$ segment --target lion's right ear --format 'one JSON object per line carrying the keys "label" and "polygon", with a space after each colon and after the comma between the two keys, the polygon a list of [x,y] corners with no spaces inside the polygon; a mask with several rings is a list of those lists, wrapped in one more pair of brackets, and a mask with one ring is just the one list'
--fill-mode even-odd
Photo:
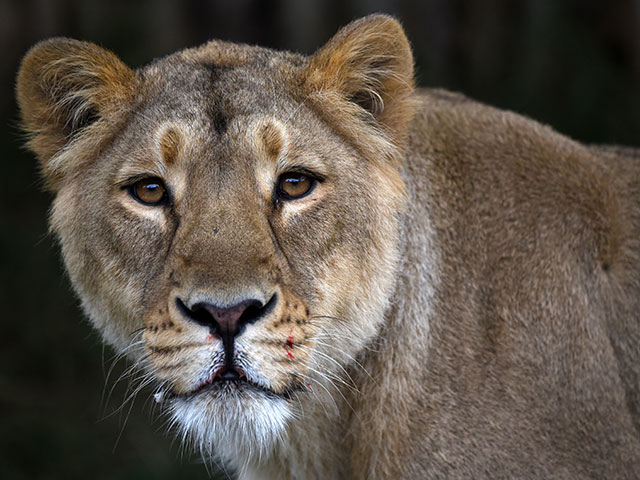
{"label": "lion's right ear", "polygon": [[132,102],[137,86],[137,75],[112,53],[94,44],[63,38],[54,38],[37,44],[24,56],[17,80],[17,98],[23,121],[23,126],[30,136],[29,147],[39,156],[45,178],[50,185],[54,187],[64,168],[51,160],[95,124],[101,121],[113,121]]}
{"label": "lion's right ear", "polygon": [[349,112],[358,115],[365,113],[367,119],[374,119],[397,145],[401,145],[408,132],[408,126],[413,111],[411,97],[414,88],[413,75],[413,58],[409,43],[402,27],[395,19],[386,15],[374,14],[355,21],[344,27],[319,50],[302,70],[302,84],[307,92],[320,103],[325,111],[333,107],[338,113],[334,121],[338,124],[344,124],[345,118],[339,118],[342,113]]}

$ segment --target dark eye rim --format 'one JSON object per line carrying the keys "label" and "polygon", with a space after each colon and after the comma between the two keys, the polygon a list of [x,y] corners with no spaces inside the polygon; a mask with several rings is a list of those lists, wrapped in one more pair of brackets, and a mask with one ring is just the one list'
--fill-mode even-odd
{"label": "dark eye rim", "polygon": [[[277,201],[288,201],[301,199],[309,195],[314,191],[318,184],[323,182],[323,179],[306,171],[288,171],[278,176],[275,193]],[[290,195],[281,188],[282,179],[287,176],[296,176],[294,175],[307,177],[311,183],[309,188],[303,194],[295,196]]]}
{"label": "dark eye rim", "polygon": [[[128,191],[129,195],[142,205],[149,206],[161,206],[169,203],[169,190],[164,182],[161,178],[153,176],[147,176],[149,177],[144,177],[132,179],[124,188]],[[140,198],[136,191],[136,186],[141,182],[154,182],[160,184],[163,190],[163,196],[156,202],[146,202]]]}

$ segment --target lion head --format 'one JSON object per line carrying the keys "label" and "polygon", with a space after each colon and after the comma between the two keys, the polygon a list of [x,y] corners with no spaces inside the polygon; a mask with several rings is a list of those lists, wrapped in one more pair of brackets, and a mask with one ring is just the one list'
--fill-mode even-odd
{"label": "lion head", "polygon": [[225,458],[249,458],[271,449],[303,411],[304,403],[322,402],[332,383],[344,380],[346,370],[377,333],[392,299],[402,237],[399,221],[404,201],[404,187],[399,172],[399,160],[411,114],[412,60],[408,43],[398,23],[386,16],[373,16],[349,25],[311,57],[216,41],[162,58],[139,70],[130,70],[113,54],[91,43],[59,38],[36,44],[24,59],[18,81],[18,98],[32,149],[38,155],[46,183],[55,193],[50,225],[61,246],[66,267],[87,315],[107,341],[139,367],[173,417],[174,424],[203,448]]}

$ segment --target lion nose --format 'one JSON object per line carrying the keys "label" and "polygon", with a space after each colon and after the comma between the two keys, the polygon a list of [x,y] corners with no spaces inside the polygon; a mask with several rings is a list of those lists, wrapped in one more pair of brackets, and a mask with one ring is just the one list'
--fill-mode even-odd
{"label": "lion nose", "polygon": [[273,308],[276,302],[276,294],[275,293],[266,304],[256,299],[248,299],[231,306],[222,307],[213,303],[203,302],[196,303],[190,307],[186,306],[180,299],[176,299],[178,309],[188,318],[197,323],[209,328],[211,332],[224,340],[231,340],[242,332],[247,325],[255,322],[266,316]]}
{"label": "lion nose", "polygon": [[230,336],[235,337],[246,324],[252,323],[258,319],[263,306],[258,300],[248,300],[230,307],[221,307],[207,303],[198,303],[193,306],[193,310],[197,317],[203,320],[206,326],[209,326],[217,334],[222,337]]}

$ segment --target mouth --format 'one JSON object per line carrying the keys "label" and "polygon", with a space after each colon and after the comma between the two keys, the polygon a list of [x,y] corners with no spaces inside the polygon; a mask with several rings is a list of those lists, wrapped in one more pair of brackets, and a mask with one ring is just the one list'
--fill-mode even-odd
{"label": "mouth", "polygon": [[235,367],[221,366],[204,381],[191,391],[183,394],[175,394],[174,397],[185,399],[194,398],[201,395],[214,395],[218,396],[239,395],[253,393],[260,393],[268,397],[277,398],[282,396],[271,389],[251,380],[241,368]]}
{"label": "mouth", "polygon": [[172,393],[167,397],[163,397],[160,401],[171,398],[173,399],[190,400],[203,396],[209,395],[223,401],[229,398],[247,395],[259,395],[272,400],[291,400],[295,393],[306,390],[303,382],[293,382],[280,392],[278,392],[268,387],[251,380],[243,370],[237,367],[220,367],[207,379],[195,388],[189,392],[183,393]]}

